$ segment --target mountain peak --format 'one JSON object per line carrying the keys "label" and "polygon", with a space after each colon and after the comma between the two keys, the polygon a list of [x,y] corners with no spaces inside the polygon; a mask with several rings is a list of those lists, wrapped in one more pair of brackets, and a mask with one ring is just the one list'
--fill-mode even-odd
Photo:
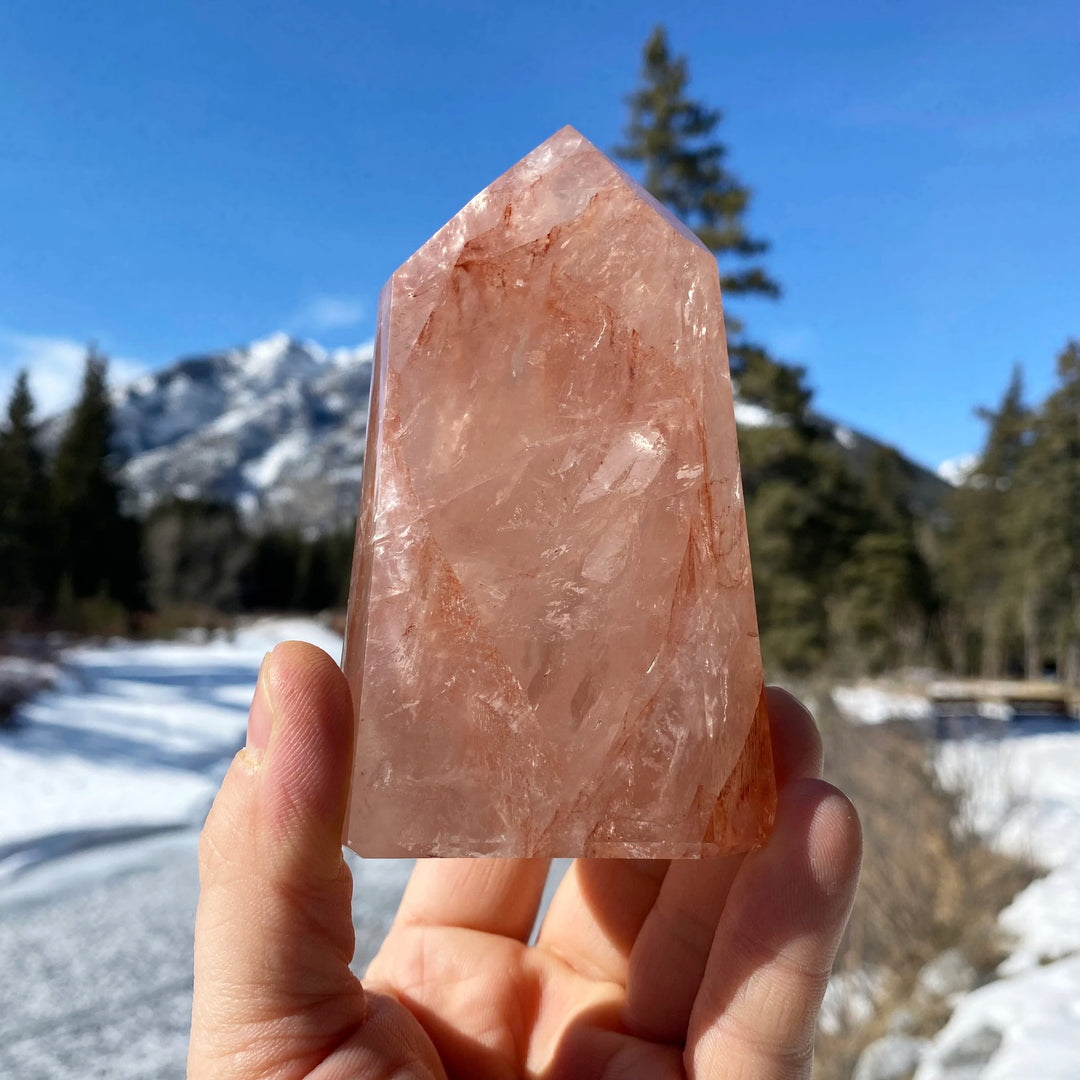
{"label": "mountain peak", "polygon": [[282,331],[246,345],[183,359],[117,392],[115,446],[136,504],[145,511],[173,495],[234,503],[250,523],[302,525],[309,530],[324,531],[349,525],[356,512],[365,439],[372,352],[370,345],[330,352],[315,342],[299,341]]}
{"label": "mountain peak", "polygon": [[257,340],[249,345],[231,350],[228,355],[236,375],[242,382],[254,384],[252,388],[261,392],[279,385],[292,378],[306,379],[326,364],[327,352],[317,344],[300,342],[284,332],[279,331],[265,338]]}
{"label": "mountain peak", "polygon": [[279,330],[262,339],[257,339],[246,346],[245,351],[251,355],[277,354],[286,351],[295,344],[294,339],[287,332]]}

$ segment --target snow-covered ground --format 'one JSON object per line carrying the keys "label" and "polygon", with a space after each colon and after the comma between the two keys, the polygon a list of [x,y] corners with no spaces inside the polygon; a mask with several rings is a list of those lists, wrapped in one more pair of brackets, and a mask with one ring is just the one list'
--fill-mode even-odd
{"label": "snow-covered ground", "polygon": [[274,620],[257,623],[230,637],[136,644],[121,642],[70,650],[55,688],[32,699],[18,710],[23,728],[0,738],[0,881],[43,859],[119,838],[197,825],[203,819],[230,759],[243,741],[247,708],[263,654],[286,636],[302,636],[338,655],[341,639],[310,620]]}
{"label": "snow-covered ground", "polygon": [[928,699],[923,695],[911,690],[885,686],[875,682],[867,682],[853,685],[842,685],[834,688],[831,695],[835,705],[845,717],[855,722],[865,724],[880,724],[898,719],[921,720],[929,719],[932,715],[932,708]]}
{"label": "snow-covered ground", "polygon": [[[0,1080],[179,1080],[184,1076],[191,1002],[193,925],[198,892],[197,834],[229,762],[244,740],[247,710],[263,655],[282,639],[308,640],[337,657],[342,640],[312,619],[267,619],[228,635],[192,636],[185,641],[82,646],[65,652],[60,669],[47,672],[55,684],[20,707],[15,730],[0,731]],[[407,860],[361,860],[347,853],[354,877],[355,968],[366,968],[389,926],[413,863]],[[560,874],[549,881],[545,904]]]}
{"label": "snow-covered ground", "polygon": [[[19,708],[19,729],[0,733],[0,1077],[16,1080],[169,1080],[183,1075],[191,989],[191,933],[197,896],[196,843],[198,829],[232,755],[243,742],[247,707],[262,657],[277,641],[295,637],[313,641],[337,655],[341,640],[313,620],[260,621],[233,634],[164,643],[117,643],[71,649],[64,655],[55,685]],[[972,738],[942,743],[939,763],[944,776],[970,792],[966,812],[992,842],[1029,853],[1051,872],[1025,889],[1001,918],[1017,943],[998,980],[961,998],[947,1027],[932,1041],[916,1080],[1076,1080],[1080,1075],[1080,731],[1027,728],[1001,738]],[[407,862],[354,861],[358,968],[366,964],[388,926],[410,866]],[[840,702],[849,713],[880,721],[885,713],[926,716],[926,705],[912,695],[882,695],[863,689]]]}
{"label": "snow-covered ground", "polygon": [[[1041,727],[1020,725],[1010,737],[957,740],[941,746],[938,763],[944,778],[970,793],[966,805],[973,824],[1003,850],[1029,855],[1049,873],[1028,886],[1000,916],[1001,925],[1016,943],[999,970],[1001,978],[963,997],[945,1028],[936,1036],[915,1080],[956,1080],[967,1075],[986,1080],[1076,1080],[1080,1075],[1080,732],[1051,723]],[[979,1072],[962,1071],[971,1047],[992,1045],[1001,1042]]]}
{"label": "snow-covered ground", "polygon": [[[287,637],[309,640],[338,656],[341,640],[314,621],[274,619],[253,624],[233,635],[164,643],[118,643],[68,650],[53,688],[25,703],[16,714],[21,727],[0,733],[0,1076],[6,1080],[178,1080],[184,1076],[192,982],[191,942],[197,891],[197,833],[230,759],[244,741],[247,708],[264,653]],[[366,965],[388,927],[411,864],[354,860],[357,965]]]}
{"label": "snow-covered ground", "polygon": [[[1080,727],[1060,720],[1007,722],[1008,716],[979,710],[999,722],[965,738],[946,740],[937,746],[937,770],[945,783],[966,795],[961,804],[971,826],[997,849],[1026,857],[1048,872],[1023,890],[1000,916],[1000,925],[1012,940],[1011,953],[998,969],[998,979],[961,997],[948,1023],[924,1051],[914,1080],[1078,1080],[1080,1076]],[[928,720],[934,715],[929,700],[914,690],[871,681],[832,691],[837,708],[852,722],[874,724],[900,719]]]}

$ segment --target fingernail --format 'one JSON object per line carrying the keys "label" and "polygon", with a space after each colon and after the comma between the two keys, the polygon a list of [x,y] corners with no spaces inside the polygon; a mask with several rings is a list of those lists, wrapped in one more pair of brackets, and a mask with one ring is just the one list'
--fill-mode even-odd
{"label": "fingernail", "polygon": [[248,755],[256,760],[264,753],[269,744],[273,721],[273,712],[269,697],[266,676],[271,655],[268,651],[263,658],[249,715],[245,749]]}

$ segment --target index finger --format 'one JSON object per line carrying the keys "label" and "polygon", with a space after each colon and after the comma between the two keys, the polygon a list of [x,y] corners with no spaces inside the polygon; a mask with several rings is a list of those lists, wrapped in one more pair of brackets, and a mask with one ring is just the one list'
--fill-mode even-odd
{"label": "index finger", "polygon": [[811,713],[793,694],[777,686],[769,686],[766,690],[774,768],[778,792],[796,779],[821,776],[823,763],[822,741]]}
{"label": "index finger", "polygon": [[527,941],[531,933],[548,873],[550,859],[454,858],[454,859],[419,859],[411,876],[395,920],[395,926],[448,926],[474,930]]}

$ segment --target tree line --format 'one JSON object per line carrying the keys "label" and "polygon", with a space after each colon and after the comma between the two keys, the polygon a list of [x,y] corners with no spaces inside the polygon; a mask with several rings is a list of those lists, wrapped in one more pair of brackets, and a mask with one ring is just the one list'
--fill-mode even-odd
{"label": "tree line", "polygon": [[[914,664],[985,676],[1054,674],[1080,685],[1080,342],[1073,341],[1057,357],[1058,385],[1039,407],[1026,404],[1017,370],[997,407],[980,411],[987,424],[986,442],[963,483],[924,513],[914,507],[915,468],[893,449],[877,446],[859,468],[843,450],[827,424],[815,416],[803,373],[755,347],[744,348],[737,376],[740,398],[774,414],[771,426],[740,429],[740,452],[763,651],[773,671],[871,673]],[[140,518],[131,513],[110,452],[113,425],[103,356],[90,350],[80,395],[52,455],[45,453],[25,372],[17,378],[0,431],[0,627],[132,630],[152,623],[152,612],[185,612],[194,617],[250,611],[343,609],[347,601],[353,531],[304,538],[298,529],[248,530],[231,504],[173,498]]]}
{"label": "tree line", "polygon": [[[90,350],[81,391],[53,454],[45,453],[25,372],[17,379],[0,432],[0,621],[10,626],[124,631],[154,625],[154,612],[194,618],[248,611],[343,609],[347,601],[352,549],[352,531],[306,538],[298,529],[248,530],[230,503],[170,498],[141,518],[132,512],[112,454],[113,422],[105,358]],[[923,657],[936,595],[917,537],[918,524],[905,493],[907,463],[892,450],[874,453],[863,478],[853,472],[827,426],[813,415],[801,372],[747,348],[739,374],[740,396],[773,412],[776,426],[741,431],[741,454],[758,603],[766,654],[777,667],[801,671],[842,655],[849,665],[882,668]]]}
{"label": "tree line", "polygon": [[131,610],[140,602],[140,551],[138,522],[121,510],[121,491],[108,464],[111,412],[106,385],[107,362],[92,348],[86,362],[82,391],[54,455],[49,460],[42,449],[26,372],[18,375],[8,406],[7,421],[0,433],[0,608],[7,610],[9,622],[18,611],[36,616],[54,615],[90,600]]}
{"label": "tree line", "polygon": [[997,408],[980,410],[988,428],[985,445],[962,485],[948,498],[941,542],[941,579],[946,611],[942,626],[948,661],[955,670],[991,677],[1009,674],[1037,677],[1054,672],[1072,685],[1080,685],[1080,341],[1069,341],[1057,357],[1055,388],[1038,407],[1024,401],[1021,374],[1016,370]]}
{"label": "tree line", "polygon": [[305,538],[297,529],[248,531],[231,504],[171,498],[142,518],[131,512],[112,452],[113,418],[107,387],[107,360],[91,347],[86,360],[81,391],[53,454],[45,453],[26,372],[17,377],[0,433],[0,628],[60,628],[78,631],[129,631],[154,625],[154,613],[169,612],[196,620],[210,613],[269,610],[319,611],[346,603],[352,542],[351,532]]}

